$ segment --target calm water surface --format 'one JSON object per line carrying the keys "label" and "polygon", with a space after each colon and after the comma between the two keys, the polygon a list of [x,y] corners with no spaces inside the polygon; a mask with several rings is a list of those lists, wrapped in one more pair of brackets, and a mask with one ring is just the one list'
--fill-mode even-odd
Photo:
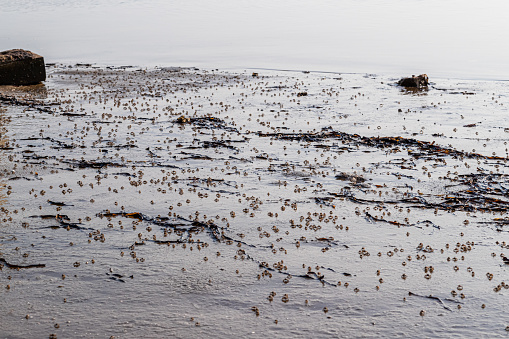
{"label": "calm water surface", "polygon": [[400,74],[426,73],[432,76],[466,78],[509,79],[509,46],[502,41],[505,32],[509,31],[507,16],[509,5],[506,1],[405,1],[401,0],[381,1],[368,0],[360,1],[228,1],[214,2],[198,0],[185,1],[137,0],[81,1],[67,0],[11,1],[1,0],[0,5],[0,49],[25,48],[38,52],[46,57],[47,62],[83,62],[103,64],[160,65],[236,68],[252,67],[347,72],[395,73]]}

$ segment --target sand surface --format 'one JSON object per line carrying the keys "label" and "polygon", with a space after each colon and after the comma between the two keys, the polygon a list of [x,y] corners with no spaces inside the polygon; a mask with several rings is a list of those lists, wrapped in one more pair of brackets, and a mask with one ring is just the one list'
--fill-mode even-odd
{"label": "sand surface", "polygon": [[399,77],[359,74],[216,70],[187,68],[101,68],[88,65],[49,65],[46,84],[33,87],[0,87],[0,338],[55,337],[61,338],[218,337],[505,337],[509,321],[506,317],[509,236],[506,231],[509,182],[507,166],[507,83],[434,79],[427,91],[408,91],[395,85]]}

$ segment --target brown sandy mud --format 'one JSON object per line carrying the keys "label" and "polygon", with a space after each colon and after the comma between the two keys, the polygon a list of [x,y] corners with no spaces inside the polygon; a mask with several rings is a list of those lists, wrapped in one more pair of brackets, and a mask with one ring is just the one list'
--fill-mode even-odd
{"label": "brown sandy mud", "polygon": [[411,91],[397,85],[398,79],[374,75],[261,71],[226,71],[188,68],[152,68],[49,65],[45,85],[0,88],[0,335],[14,338],[37,337],[227,337],[249,336],[300,337],[413,337],[476,336],[505,337],[509,320],[504,316],[508,297],[509,200],[507,83],[432,79],[426,89]]}

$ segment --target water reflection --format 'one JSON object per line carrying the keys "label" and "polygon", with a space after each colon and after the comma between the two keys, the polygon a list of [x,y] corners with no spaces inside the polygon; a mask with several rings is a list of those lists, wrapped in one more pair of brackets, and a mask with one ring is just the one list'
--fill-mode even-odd
{"label": "water reflection", "polygon": [[[28,86],[0,86],[0,174],[0,206],[4,206],[7,201],[7,195],[8,187],[6,176],[12,174],[17,166],[16,161],[13,161],[12,154],[9,158],[5,153],[10,151],[15,146],[8,137],[9,127],[12,120],[16,119],[15,114],[16,107],[26,107],[32,104],[36,104],[47,98],[48,94],[47,87],[43,84],[37,84]],[[5,107],[1,105],[2,100],[6,105]]]}
{"label": "water reflection", "polygon": [[4,205],[6,201],[5,191],[6,185],[5,181],[3,177],[5,168],[3,164],[7,161],[4,154],[2,150],[9,146],[8,138],[6,134],[7,130],[6,127],[8,120],[5,115],[7,110],[0,105],[0,207]]}
{"label": "water reflection", "polygon": [[7,131],[6,126],[8,122],[8,118],[6,116],[7,109],[1,106],[1,103],[0,106],[0,149],[4,149],[4,148],[8,147],[8,139],[6,133]]}
{"label": "water reflection", "polygon": [[42,83],[39,84],[26,86],[9,86],[11,85],[0,86],[0,96],[5,97],[10,97],[23,100],[42,100],[46,99],[48,94],[46,86]]}

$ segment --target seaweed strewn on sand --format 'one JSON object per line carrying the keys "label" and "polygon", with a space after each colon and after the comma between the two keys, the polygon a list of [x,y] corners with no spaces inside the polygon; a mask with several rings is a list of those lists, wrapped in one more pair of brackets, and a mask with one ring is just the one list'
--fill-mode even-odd
{"label": "seaweed strewn on sand", "polygon": [[397,79],[374,75],[252,71],[230,72],[181,68],[102,68],[89,65],[51,65],[45,85],[25,87],[0,87],[0,290],[1,335],[16,337],[183,337],[265,335],[280,337],[430,336],[505,336],[508,323],[504,316],[507,264],[509,191],[505,82],[433,80],[427,89],[410,91],[396,85]]}

